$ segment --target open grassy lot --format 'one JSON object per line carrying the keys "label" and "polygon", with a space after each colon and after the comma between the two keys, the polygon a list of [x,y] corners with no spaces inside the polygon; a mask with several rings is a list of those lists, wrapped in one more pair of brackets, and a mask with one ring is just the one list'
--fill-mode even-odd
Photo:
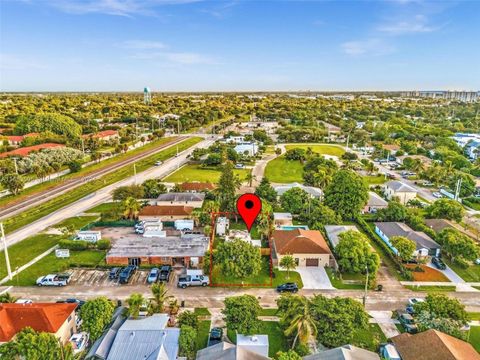
{"label": "open grassy lot", "polygon": [[199,321],[197,329],[196,348],[197,351],[207,347],[210,329],[211,325],[211,321],[209,320],[205,320],[203,321]]}
{"label": "open grassy lot", "polygon": [[465,269],[450,261],[447,257],[443,257],[444,262],[458,275],[464,280],[467,282],[480,282],[480,265],[472,265]]}
{"label": "open grassy lot", "polygon": [[263,258],[262,270],[257,276],[252,276],[242,279],[222,274],[221,270],[219,266],[214,266],[210,279],[213,284],[227,284],[230,286],[236,286],[240,287],[244,284],[252,284],[252,286],[245,285],[246,287],[275,287],[286,282],[296,282],[300,289],[303,287],[303,283],[299,274],[293,271],[290,272],[290,276],[287,280],[287,272],[274,269],[273,284],[270,286],[271,278],[270,280],[269,263],[269,257],[265,256]]}
{"label": "open grassy lot", "polygon": [[[162,180],[166,182],[179,183],[196,181],[201,182],[206,182],[217,183],[220,177],[221,173],[221,169],[211,167],[207,168],[203,168],[199,165],[186,165]],[[234,169],[234,174],[238,175],[241,180],[244,180],[250,170],[246,169]]]}
{"label": "open grassy lot", "polygon": [[[269,341],[269,356],[274,357],[278,351],[288,351],[289,348],[287,340],[278,322],[272,321],[263,321],[260,327],[259,334],[264,334],[268,335]],[[234,330],[227,329],[227,335],[230,340],[234,343],[236,343],[236,334]]]}
{"label": "open grassy lot", "polygon": [[383,184],[388,180],[384,178],[386,177],[382,175],[373,176],[373,175],[371,176],[365,176],[363,177],[369,186],[370,185],[379,185]]}
{"label": "open grassy lot", "polygon": [[[8,248],[9,257],[12,271],[32,260],[58,243],[62,236],[58,235],[42,234],[38,234],[13,245]],[[7,269],[5,260],[4,251],[1,251],[0,260],[0,279],[3,279],[7,274]]]}
{"label": "open grassy lot", "polygon": [[342,156],[345,152],[344,148],[338,145],[332,144],[317,144],[315,143],[311,144],[307,144],[301,143],[303,144],[290,144],[285,146],[287,150],[297,148],[306,150],[310,147],[313,152],[325,155],[337,156],[338,157]]}
{"label": "open grassy lot", "polygon": [[[437,270],[429,267],[425,265],[419,265],[423,271],[412,271],[412,274],[414,281],[420,281],[441,282],[451,282],[444,274]],[[413,270],[417,267],[417,265],[411,264],[407,264],[406,267]]]}
{"label": "open grassy lot", "polygon": [[336,276],[331,268],[326,268],[326,271],[333,286],[337,289],[364,289],[364,284],[350,284],[344,283],[341,279]]}
{"label": "open grassy lot", "polygon": [[105,257],[106,253],[103,251],[86,250],[84,251],[70,251],[70,258],[56,258],[55,253],[53,252],[15,276],[12,281],[8,282],[7,285],[11,285],[28,286],[35,285],[36,279],[40,276],[64,271],[72,267],[96,267]]}
{"label": "open grassy lot", "polygon": [[72,226],[74,229],[78,230],[98,219],[98,216],[75,216],[77,217],[68,218],[59,223],[54,226],[55,228],[60,229],[64,227],[68,227]]}
{"label": "open grassy lot", "polygon": [[[128,165],[120,168],[114,172],[106,175],[98,179],[87,182],[83,185],[33,208],[27,210],[4,221],[5,229],[7,233],[11,232],[47,215],[67,205],[72,203],[97,190],[130,176],[133,176],[133,166]],[[155,162],[159,160],[163,161],[173,156],[176,152],[177,146],[174,146],[135,163],[137,172],[143,171],[153,166]],[[183,141],[178,144],[178,150],[182,151],[203,140],[198,137],[194,137]]]}
{"label": "open grassy lot", "polygon": [[477,352],[480,352],[480,326],[472,326],[470,329],[469,339],[469,343],[475,348]]}
{"label": "open grassy lot", "polygon": [[273,160],[269,161],[266,166],[264,175],[268,178],[270,182],[277,183],[303,182],[303,164],[299,161],[290,160],[286,160],[284,156],[279,156]]}
{"label": "open grassy lot", "polygon": [[368,324],[366,329],[357,329],[354,334],[353,341],[352,339],[352,344],[362,348],[367,349],[371,351],[377,352],[379,345],[387,341],[387,339],[381,330],[378,324]]}

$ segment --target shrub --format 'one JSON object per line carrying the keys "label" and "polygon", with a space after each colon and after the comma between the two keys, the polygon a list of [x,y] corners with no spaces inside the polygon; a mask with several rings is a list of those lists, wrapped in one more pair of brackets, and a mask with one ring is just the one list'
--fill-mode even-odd
{"label": "shrub", "polygon": [[108,239],[97,240],[96,247],[100,250],[107,250],[111,248],[111,241]]}
{"label": "shrub", "polygon": [[71,173],[79,172],[81,170],[82,166],[80,162],[78,161],[73,161],[68,164]]}
{"label": "shrub", "polygon": [[454,261],[455,264],[464,269],[467,269],[469,266],[469,264],[464,258],[460,257],[456,257]]}
{"label": "shrub", "polygon": [[90,245],[87,241],[79,240],[69,240],[63,239],[65,240],[60,240],[59,243],[60,248],[79,251],[80,250],[84,250],[88,249]]}

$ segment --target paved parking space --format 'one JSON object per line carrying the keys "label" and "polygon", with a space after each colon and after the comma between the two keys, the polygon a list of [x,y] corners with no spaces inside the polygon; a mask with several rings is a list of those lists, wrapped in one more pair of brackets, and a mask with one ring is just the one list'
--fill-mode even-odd
{"label": "paved parking space", "polygon": [[296,270],[300,275],[303,281],[304,289],[334,289],[329,279],[324,267],[297,267]]}
{"label": "paved parking space", "polygon": [[[120,286],[118,279],[114,280],[109,280],[109,270],[96,270],[80,269],[72,270],[72,274],[70,282],[71,285],[98,286],[106,287],[111,286]],[[128,283],[121,286],[146,284],[147,277],[149,272],[148,270],[137,270]],[[171,277],[171,281],[174,279]]]}

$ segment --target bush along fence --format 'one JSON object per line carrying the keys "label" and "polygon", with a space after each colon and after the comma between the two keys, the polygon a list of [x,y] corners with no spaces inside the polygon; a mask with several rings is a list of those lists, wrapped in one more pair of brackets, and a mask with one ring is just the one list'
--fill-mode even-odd
{"label": "bush along fence", "polygon": [[384,253],[390,258],[402,277],[409,281],[413,280],[413,276],[410,270],[406,268],[400,260],[391,250],[371,228],[365,220],[361,216],[357,216],[355,221],[360,227],[371,239],[375,241],[376,244],[384,250]]}
{"label": "bush along fence", "polygon": [[87,231],[95,227],[131,227],[135,225],[135,220],[119,220],[115,221],[101,221],[93,222],[81,228],[81,231]]}

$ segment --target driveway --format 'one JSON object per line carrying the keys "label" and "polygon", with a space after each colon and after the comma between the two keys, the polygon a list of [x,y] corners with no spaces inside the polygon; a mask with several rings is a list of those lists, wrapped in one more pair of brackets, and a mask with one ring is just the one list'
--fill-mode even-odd
{"label": "driveway", "polygon": [[388,338],[399,335],[400,333],[395,324],[398,323],[398,320],[391,319],[392,313],[391,311],[370,311],[367,313],[373,317],[369,319],[369,323],[377,323],[384,334]]}
{"label": "driveway", "polygon": [[325,267],[297,267],[296,270],[300,275],[303,281],[304,289],[334,289],[324,268]]}
{"label": "driveway", "polygon": [[435,265],[433,265],[431,261],[428,264],[427,262],[427,266],[436,270],[444,274],[451,282],[456,283],[464,283],[465,281],[452,270],[452,269],[447,266],[448,267],[444,270],[442,270],[438,269]]}

